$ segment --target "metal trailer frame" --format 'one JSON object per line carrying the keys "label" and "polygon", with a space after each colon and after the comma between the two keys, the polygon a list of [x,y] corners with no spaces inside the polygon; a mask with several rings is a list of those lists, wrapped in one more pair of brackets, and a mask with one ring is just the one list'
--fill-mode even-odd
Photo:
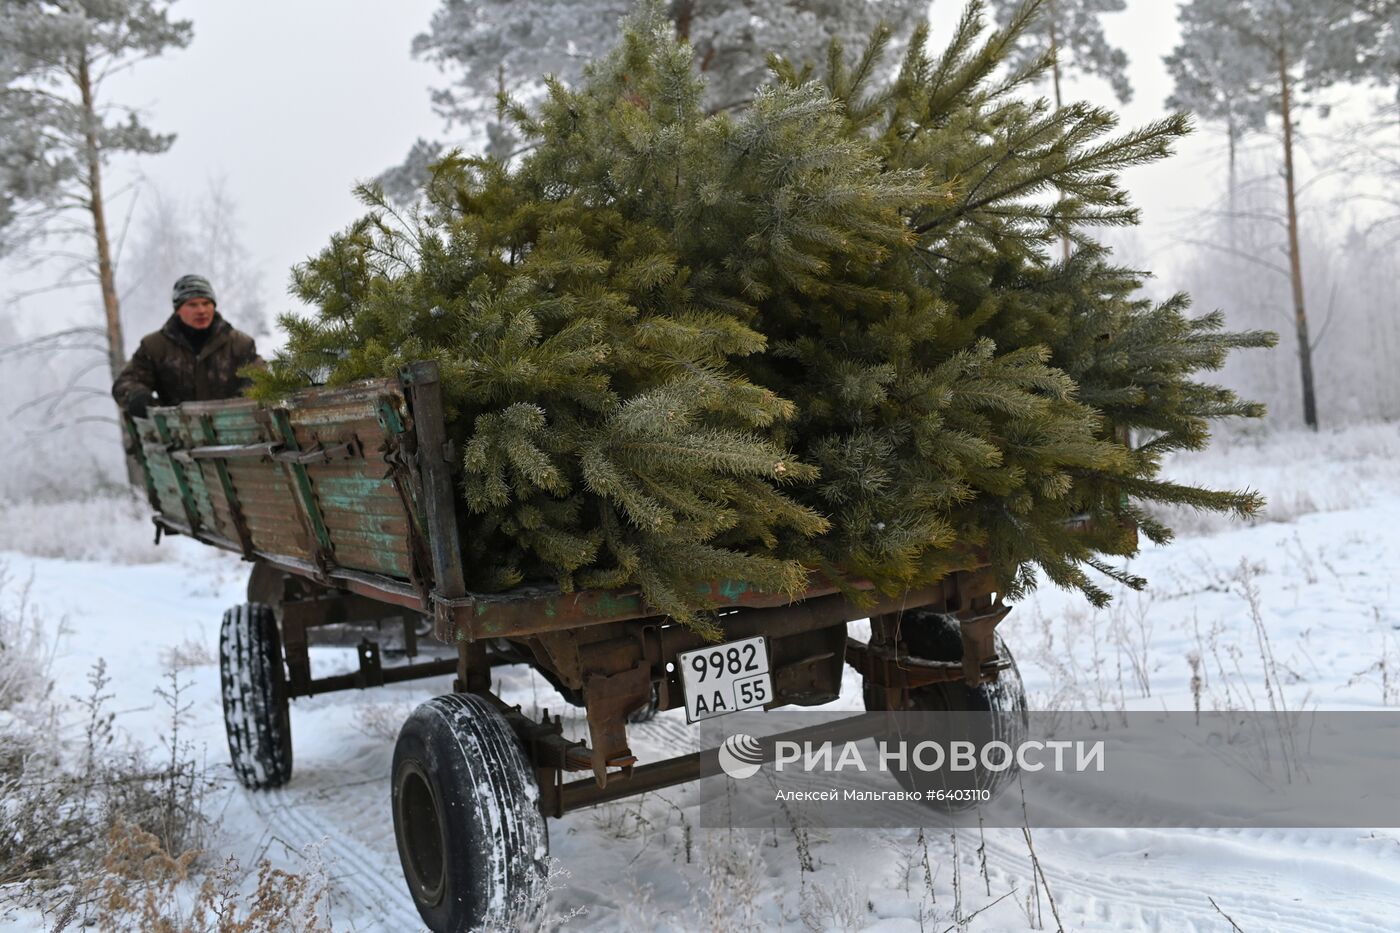
{"label": "metal trailer frame", "polygon": [[[705,644],[697,633],[650,610],[637,590],[562,592],[554,586],[528,586],[501,593],[473,593],[465,587],[452,461],[456,452],[447,438],[438,364],[421,361],[404,367],[398,380],[380,380],[340,389],[309,389],[275,408],[240,399],[151,409],[149,418],[127,422],[130,451],[141,462],[158,534],[179,533],[270,566],[286,576],[287,585],[273,595],[281,624],[288,697],[307,696],[455,673],[454,691],[484,695],[519,736],[540,788],[540,809],[549,816],[697,779],[711,750],[640,765],[627,744],[628,716],[652,704],[660,710],[683,706],[677,655]],[[767,636],[775,697],[768,706],[817,705],[836,699],[846,664],[887,694],[890,709],[901,708],[910,689],[963,680],[970,688],[993,681],[1010,662],[995,652],[995,628],[1007,613],[990,572],[974,559],[936,584],[887,598],[862,581],[844,581],[843,588],[817,579],[799,600],[719,580],[710,589],[727,637]],[[429,617],[437,640],[457,648],[457,657],[386,667],[376,640],[360,641],[358,669],[350,674],[313,678],[307,648],[311,631],[322,625],[403,617],[406,647],[414,653],[413,618]],[[535,720],[491,693],[492,665],[529,663],[587,715],[588,742],[569,740],[557,715]],[[964,649],[961,663],[911,657],[899,638],[903,612],[918,607],[957,619]],[[402,507],[397,514],[379,515],[373,531],[337,529],[325,502],[366,489],[391,487]],[[221,438],[221,425],[236,416],[261,427],[257,437]],[[870,617],[873,636],[868,644],[846,637],[846,623]],[[336,465],[351,461],[373,464],[385,473],[336,474]],[[386,551],[336,542],[337,533],[356,542],[396,540]],[[289,536],[275,521],[290,507],[300,531]],[[394,573],[357,566],[372,558],[393,567]],[[314,408],[317,413],[310,429],[296,417]],[[378,432],[363,416],[373,410]],[[281,468],[280,486],[267,482]]]}

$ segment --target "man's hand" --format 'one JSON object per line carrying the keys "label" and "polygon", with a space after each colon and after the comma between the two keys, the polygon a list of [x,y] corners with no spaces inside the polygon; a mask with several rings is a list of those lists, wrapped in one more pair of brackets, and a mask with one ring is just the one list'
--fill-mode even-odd
{"label": "man's hand", "polygon": [[129,396],[126,406],[126,413],[134,418],[146,418],[148,408],[154,400],[154,394],[148,391],[138,391]]}

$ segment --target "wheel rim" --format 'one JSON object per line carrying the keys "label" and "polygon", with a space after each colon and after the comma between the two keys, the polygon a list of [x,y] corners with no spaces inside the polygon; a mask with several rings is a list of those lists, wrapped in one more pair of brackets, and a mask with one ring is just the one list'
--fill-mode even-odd
{"label": "wheel rim", "polygon": [[399,791],[396,802],[403,860],[410,883],[421,902],[434,907],[441,902],[445,888],[446,843],[438,798],[432,783],[419,762],[409,760],[401,765],[398,777]]}

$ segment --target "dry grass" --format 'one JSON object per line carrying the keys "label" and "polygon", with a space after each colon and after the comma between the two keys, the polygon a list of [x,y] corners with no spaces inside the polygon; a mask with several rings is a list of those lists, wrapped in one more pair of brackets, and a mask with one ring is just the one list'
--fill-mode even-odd
{"label": "dry grass", "polygon": [[416,708],[414,701],[402,700],[385,702],[366,701],[358,703],[354,708],[352,716],[355,727],[366,736],[390,742],[396,740],[404,723]]}
{"label": "dry grass", "polygon": [[1367,668],[1354,674],[1348,682],[1349,687],[1364,681],[1373,681],[1379,689],[1381,704],[1385,706],[1400,705],[1400,648],[1390,629],[1382,620],[1381,607],[1372,606],[1372,617],[1374,621],[1372,637],[1378,641],[1378,660]]}
{"label": "dry grass", "polygon": [[188,712],[185,683],[173,669],[156,693],[169,711],[170,723],[164,735],[169,756],[157,763],[141,750],[117,742],[106,666],[100,661],[89,674],[87,692],[74,700],[82,722],[65,725],[48,676],[56,639],[31,607],[27,589],[0,573],[0,814],[0,905],[33,908],[50,915],[91,918],[99,892],[93,881],[104,877],[108,835],[119,826],[147,835],[168,852],[196,851],[208,826],[200,807],[208,782],[182,736]]}
{"label": "dry grass", "polygon": [[[189,743],[182,736],[190,706],[185,697],[188,685],[174,666],[154,693],[170,712],[163,739],[168,754],[159,760],[117,741],[105,667],[100,661],[89,674],[87,693],[76,701],[83,715],[79,735],[66,737],[45,679],[9,680],[9,706],[0,712],[0,828],[0,910],[16,907],[39,912],[55,932],[78,927],[113,933],[313,933],[331,930],[327,917],[329,880],[316,860],[309,872],[294,875],[263,861],[250,878],[232,859],[212,865],[204,848],[211,827],[201,808],[210,780],[193,759]],[[47,645],[40,621],[25,615],[30,644]],[[3,659],[18,660],[8,646]]]}
{"label": "dry grass", "polygon": [[261,861],[252,890],[246,891],[240,866],[232,858],[198,876],[194,871],[203,854],[192,848],[173,855],[157,836],[119,819],[109,829],[100,871],[80,885],[54,928],[56,933],[77,922],[105,933],[330,933],[331,929],[327,915],[329,882],[322,868],[304,874],[292,874]]}
{"label": "dry grass", "polygon": [[168,754],[159,761],[117,740],[105,665],[100,661],[89,674],[87,692],[76,700],[83,717],[76,736],[62,724],[45,670],[53,651],[41,619],[30,613],[23,588],[0,612],[0,783],[0,909],[15,907],[38,911],[55,932],[80,927],[111,933],[314,933],[327,930],[328,881],[322,869],[293,875],[263,862],[249,880],[232,860],[210,866],[203,848],[210,826],[201,808],[210,780],[193,759],[189,742],[183,738],[189,706],[179,668],[173,665],[155,693],[170,713],[163,739]]}
{"label": "dry grass", "polygon": [[800,908],[800,917],[804,927],[814,933],[823,933],[827,931],[840,931],[850,933],[864,929],[869,925],[874,915],[873,905],[870,900],[868,886],[850,875],[825,884],[810,886]]}
{"label": "dry grass", "polygon": [[716,830],[707,834],[701,853],[703,883],[691,891],[698,917],[703,917],[708,928],[719,933],[764,930],[760,901],[764,894],[764,873],[754,868],[762,863],[761,855],[745,833]]}
{"label": "dry grass", "polygon": [[200,667],[217,665],[217,659],[207,643],[191,639],[187,639],[179,644],[168,646],[160,651],[159,658],[162,669],[169,671],[181,672]]}
{"label": "dry grass", "polygon": [[114,826],[126,825],[153,836],[165,850],[183,852],[199,848],[208,825],[200,806],[209,783],[181,738],[183,685],[174,677],[157,692],[171,710],[172,724],[168,732],[169,759],[156,763],[139,749],[121,746],[115,738],[105,666],[99,663],[89,675],[89,692],[77,701],[84,715],[81,735],[63,741],[52,706],[31,707],[27,717],[0,735],[0,809],[8,815],[0,827],[0,901],[50,912],[57,903],[84,906],[93,893],[79,881],[101,875],[105,840]]}
{"label": "dry grass", "polygon": [[563,865],[561,860],[552,857],[547,860],[544,880],[538,889],[530,894],[522,891],[516,893],[510,912],[512,919],[505,925],[487,924],[480,933],[545,933],[565,928],[574,920],[587,914],[587,907],[578,904],[559,912],[551,911],[551,903],[559,893],[567,889],[572,874]]}

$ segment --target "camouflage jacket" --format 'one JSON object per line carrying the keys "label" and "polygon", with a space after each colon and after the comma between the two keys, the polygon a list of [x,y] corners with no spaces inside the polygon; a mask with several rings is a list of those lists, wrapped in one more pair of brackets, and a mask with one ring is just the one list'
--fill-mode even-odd
{"label": "camouflage jacket", "polygon": [[238,370],[251,364],[263,365],[251,337],[236,329],[216,313],[210,328],[212,332],[197,353],[181,331],[178,316],[173,314],[160,330],[145,337],[114,383],[111,393],[123,410],[132,396],[142,391],[154,392],[158,405],[173,405],[188,401],[204,401],[239,397],[251,382],[237,375]]}

